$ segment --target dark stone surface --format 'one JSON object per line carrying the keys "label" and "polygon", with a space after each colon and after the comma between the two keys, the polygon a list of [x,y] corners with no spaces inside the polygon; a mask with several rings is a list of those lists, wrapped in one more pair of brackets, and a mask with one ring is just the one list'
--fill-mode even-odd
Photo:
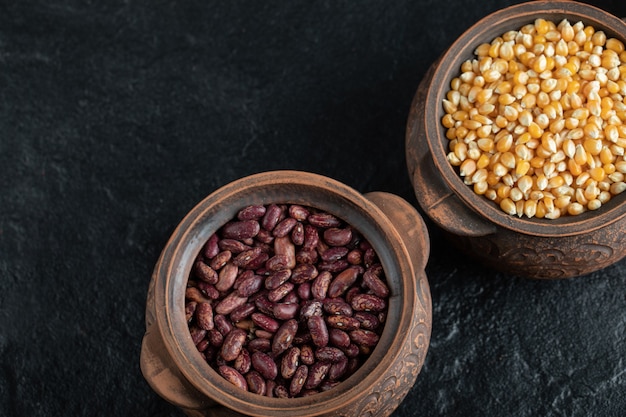
{"label": "dark stone surface", "polygon": [[[328,175],[364,192],[379,190],[393,192],[415,204],[404,161],[404,130],[411,99],[425,70],[461,32],[480,17],[515,1],[467,1],[259,2],[255,1],[0,1],[0,385],[0,416],[182,416],[181,412],[158,397],[146,384],[138,367],[147,284],[160,251],[176,224],[198,201],[223,184],[255,172],[276,169],[300,169]],[[626,261],[597,273],[567,281],[545,282],[525,280],[487,270],[454,252],[433,228],[433,248],[427,269],[434,303],[432,343],[421,375],[395,416],[616,416],[626,414]],[[626,4],[621,0],[591,2],[617,15],[626,17]]]}

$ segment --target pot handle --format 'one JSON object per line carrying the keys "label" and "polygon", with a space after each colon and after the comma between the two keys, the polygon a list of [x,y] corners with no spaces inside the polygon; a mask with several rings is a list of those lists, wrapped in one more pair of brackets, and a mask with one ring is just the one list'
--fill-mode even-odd
{"label": "pot handle", "polygon": [[210,407],[213,403],[200,393],[196,388],[191,385],[177,368],[166,347],[155,320],[154,289],[154,277],[153,277],[148,291],[146,313],[146,331],[142,341],[140,357],[140,367],[144,377],[153,390],[160,396],[175,406],[188,410],[202,410]]}
{"label": "pot handle", "polygon": [[470,209],[452,192],[436,170],[430,153],[426,153],[416,167],[413,173],[413,183],[417,200],[428,216],[441,228],[456,235],[472,237],[484,236],[496,233],[496,226],[483,219]]}
{"label": "pot handle", "polygon": [[429,257],[430,249],[430,242],[427,228],[422,218],[414,207],[402,198],[393,194],[385,192],[372,192],[365,194],[366,198],[374,203],[389,219],[400,233],[400,237],[405,245],[414,264],[413,265],[416,271],[424,270]]}

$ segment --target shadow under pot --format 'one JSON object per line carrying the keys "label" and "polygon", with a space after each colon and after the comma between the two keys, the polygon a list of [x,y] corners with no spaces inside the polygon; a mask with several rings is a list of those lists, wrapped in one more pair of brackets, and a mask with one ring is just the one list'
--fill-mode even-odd
{"label": "shadow under pot", "polygon": [[[279,417],[310,416],[387,416],[394,411],[414,384],[423,364],[430,340],[432,310],[429,286],[424,270],[429,254],[429,243],[427,229],[415,208],[397,196],[382,192],[374,192],[363,195],[348,186],[326,177],[298,171],[277,171],[258,174],[237,180],[215,191],[190,211],[177,227],[163,250],[154,270],[148,293],[146,312],[146,332],[143,339],[140,362],[143,374],[149,384],[159,395],[191,416],[239,416],[246,415]],[[194,264],[208,239],[234,218],[242,208],[257,205],[269,206],[273,204],[305,206],[331,214],[357,230],[376,252],[385,274],[389,291],[385,322],[377,343],[367,358],[352,375],[328,390],[304,397],[276,398],[245,391],[220,375],[200,353],[191,335],[185,309],[186,287]]]}
{"label": "shadow under pot", "polygon": [[[475,50],[480,44],[489,43],[509,31],[518,31],[525,25],[534,24],[537,19],[558,23],[566,19],[573,25],[580,22],[624,43],[626,39],[626,24],[621,20],[593,6],[569,1],[533,1],[505,8],[483,18],[460,36],[428,71],[415,94],[408,119],[406,135],[406,156],[409,173],[419,205],[433,222],[445,231],[451,242],[468,255],[497,270],[516,275],[541,279],[567,278],[584,275],[604,268],[622,259],[626,254],[626,193],[617,194],[596,210],[588,210],[578,215],[563,215],[555,219],[540,218],[508,213],[502,210],[497,202],[480,195],[464,181],[458,166],[454,166],[448,158],[450,147],[447,128],[441,123],[446,112],[443,105],[454,78],[460,75],[463,61],[476,59]],[[496,113],[502,109],[496,102]]]}

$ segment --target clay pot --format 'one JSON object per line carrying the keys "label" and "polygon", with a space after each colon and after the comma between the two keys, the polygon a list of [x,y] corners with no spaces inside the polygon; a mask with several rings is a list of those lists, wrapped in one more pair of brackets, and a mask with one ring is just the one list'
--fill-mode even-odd
{"label": "clay pot", "polygon": [[441,121],[444,114],[442,102],[453,78],[458,76],[462,62],[473,57],[473,51],[479,44],[489,42],[509,30],[516,30],[538,18],[559,22],[566,17],[572,24],[580,21],[626,42],[626,24],[621,20],[593,6],[569,1],[531,1],[500,10],[480,20],[459,37],[430,69],[422,81],[413,100],[406,131],[406,154],[408,169],[418,202],[430,219],[444,231],[461,250],[491,267],[512,274],[543,279],[573,277],[589,273],[615,263],[626,255],[626,192],[619,195],[595,212],[589,212],[576,216],[564,216],[556,220],[519,218],[505,213],[491,201],[474,193],[462,180],[458,173],[446,159],[448,143]]}
{"label": "clay pot", "polygon": [[[163,251],[154,270],[147,300],[146,329],[141,352],[141,369],[147,381],[159,395],[194,416],[235,416],[244,415],[267,416],[388,416],[397,407],[414,383],[422,367],[429,344],[431,329],[431,301],[428,283],[424,270],[429,253],[428,233],[422,220],[414,207],[395,195],[379,192],[362,195],[347,186],[326,177],[302,172],[279,171],[253,175],[233,182],[214,192],[192,209],[177,227]],[[294,203],[315,207],[338,216],[361,232],[377,252],[385,270],[391,292],[387,322],[379,342],[369,358],[352,376],[331,390],[309,397],[288,399],[270,398],[246,392],[226,381],[202,359],[191,340],[184,314],[185,287],[193,262],[206,240],[242,208],[249,204]]]}

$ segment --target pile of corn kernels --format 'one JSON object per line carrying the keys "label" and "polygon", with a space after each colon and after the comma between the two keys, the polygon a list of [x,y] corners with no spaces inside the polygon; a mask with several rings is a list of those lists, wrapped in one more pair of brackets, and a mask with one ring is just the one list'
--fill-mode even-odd
{"label": "pile of corn kernels", "polygon": [[580,22],[572,24],[566,20],[557,23],[537,18],[534,23],[505,34],[475,48],[475,58],[462,63],[460,75],[451,81],[451,87],[443,101],[444,114],[442,121],[449,143],[448,161],[459,170],[463,179],[475,192],[495,202],[505,212],[512,215],[551,219],[598,209],[612,198],[626,190],[626,161],[623,156],[626,146],[626,54],[623,42]]}

